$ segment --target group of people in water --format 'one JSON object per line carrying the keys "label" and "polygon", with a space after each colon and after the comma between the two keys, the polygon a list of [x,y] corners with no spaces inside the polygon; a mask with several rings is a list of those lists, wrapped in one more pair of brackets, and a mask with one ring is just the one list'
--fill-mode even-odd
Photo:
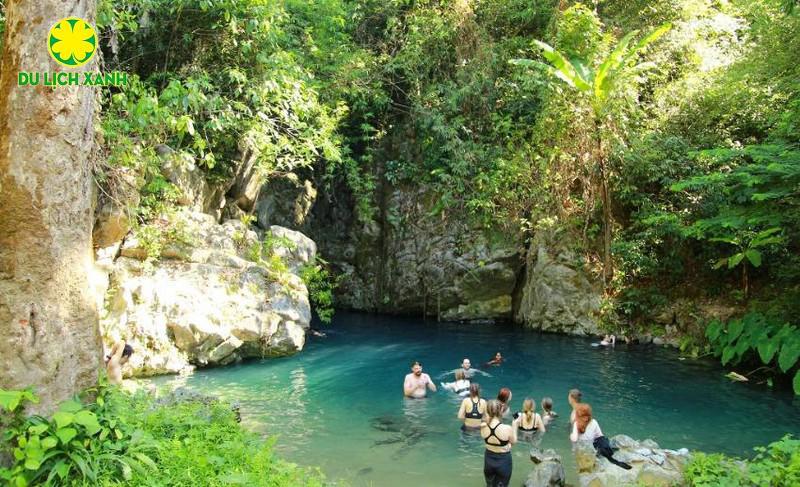
{"label": "group of people in water", "polygon": [[[440,384],[443,389],[451,391],[463,397],[456,416],[462,421],[462,431],[479,433],[485,443],[484,464],[484,475],[487,487],[505,487],[509,485],[512,472],[511,447],[521,439],[532,441],[541,436],[558,415],[553,410],[553,400],[547,396],[541,400],[542,413],[536,413],[536,402],[531,397],[523,400],[522,411],[510,414],[511,389],[505,387],[501,388],[496,399],[487,400],[482,397],[480,384],[471,380],[478,374],[489,376],[486,372],[472,368],[470,360],[465,357],[461,367],[445,374],[454,373],[454,382]],[[572,409],[570,416],[570,440],[574,443],[586,441],[593,444],[597,452],[622,468],[632,468],[612,458],[613,452],[598,423],[592,416],[591,405],[582,402],[582,394],[577,388],[568,392],[568,401]],[[417,399],[425,398],[428,391],[436,392],[437,388],[430,376],[422,371],[422,365],[416,361],[411,364],[411,373],[406,375],[403,388],[405,397]],[[504,361],[499,351],[487,365],[498,366]],[[512,419],[510,426],[502,421],[510,415]]]}

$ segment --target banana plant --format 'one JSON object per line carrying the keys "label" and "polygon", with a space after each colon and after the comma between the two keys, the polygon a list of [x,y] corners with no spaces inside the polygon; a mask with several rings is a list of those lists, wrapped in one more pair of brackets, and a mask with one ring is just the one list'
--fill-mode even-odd
{"label": "banana plant", "polygon": [[718,269],[726,266],[729,270],[741,265],[742,271],[742,283],[745,300],[749,297],[748,262],[755,268],[761,267],[763,254],[758,249],[766,246],[783,242],[783,237],[779,234],[783,229],[779,227],[774,227],[762,231],[749,238],[745,235],[740,235],[728,237],[722,237],[710,238],[709,241],[725,243],[732,245],[736,247],[736,252],[729,256],[718,259],[713,268]]}
{"label": "banana plant", "polygon": [[635,75],[655,66],[650,62],[636,63],[638,54],[671,29],[671,23],[666,23],[657,28],[633,45],[634,38],[640,33],[637,29],[624,36],[610,53],[598,64],[596,69],[591,68],[591,60],[569,59],[546,43],[537,40],[533,41],[549,64],[529,59],[515,59],[510,62],[516,65],[539,68],[564,82],[570,87],[587,96],[592,108],[594,119],[595,158],[598,168],[600,193],[603,206],[604,234],[604,257],[603,280],[607,285],[613,274],[613,265],[611,257],[612,227],[611,197],[608,190],[608,157],[603,144],[603,126],[611,115],[608,110],[609,102],[620,89]]}

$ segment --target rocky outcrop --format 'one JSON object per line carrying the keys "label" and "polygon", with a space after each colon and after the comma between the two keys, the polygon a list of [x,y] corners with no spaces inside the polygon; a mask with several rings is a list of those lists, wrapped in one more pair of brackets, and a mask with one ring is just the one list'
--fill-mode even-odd
{"label": "rocky outcrop", "polygon": [[544,331],[581,335],[597,334],[599,329],[596,317],[601,305],[601,286],[590,281],[587,273],[582,270],[576,254],[556,243],[556,238],[540,231],[532,241],[527,252],[525,276],[520,291],[520,298],[515,320],[523,324],[527,327]]}
{"label": "rocky outcrop", "polygon": [[199,366],[225,364],[247,357],[279,356],[294,353],[303,347],[311,316],[307,290],[301,279],[295,274],[303,264],[314,258],[317,245],[301,233],[275,226],[268,237],[270,250],[284,265],[276,266],[270,255],[261,255],[264,238],[236,219],[218,225],[213,216],[198,212],[182,211],[169,224],[171,229],[185,236],[162,244],[160,260],[151,261],[140,235],[133,234],[128,237],[110,271],[110,283],[101,324],[107,343],[122,338],[128,339],[136,350],[130,361],[132,374],[143,375],[176,372],[191,365]]}
{"label": "rocky outcrop", "polygon": [[387,205],[387,224],[382,228],[383,252],[381,262],[379,298],[379,309],[403,314],[424,314],[452,321],[506,319],[512,318],[512,297],[521,265],[519,240],[518,235],[509,235],[472,226],[462,219],[432,212],[436,199],[422,190],[395,189],[390,195]]}
{"label": "rocky outcrop", "polygon": [[543,451],[535,448],[530,451],[530,458],[535,465],[534,469],[530,472],[524,484],[524,487],[560,487],[565,485],[565,473],[560,456],[553,449],[548,449]]}
{"label": "rocky outcrop", "polygon": [[686,485],[683,475],[684,468],[690,458],[688,449],[673,450],[660,448],[658,444],[651,440],[637,441],[625,435],[618,435],[610,439],[611,448],[617,449],[614,454],[615,459],[633,466],[629,471],[611,463],[605,458],[597,456],[592,445],[587,443],[579,443],[575,448],[575,458],[581,487],[602,487],[646,485],[664,487]]}

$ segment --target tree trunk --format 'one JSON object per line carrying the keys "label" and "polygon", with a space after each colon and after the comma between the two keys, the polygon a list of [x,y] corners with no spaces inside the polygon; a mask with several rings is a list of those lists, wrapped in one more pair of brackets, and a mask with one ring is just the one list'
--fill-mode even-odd
{"label": "tree trunk", "polygon": [[603,208],[603,225],[604,229],[603,250],[603,281],[605,286],[608,286],[613,276],[613,262],[611,257],[612,227],[611,197],[608,188],[608,180],[606,162],[605,156],[603,152],[600,120],[596,118],[595,123],[596,156],[599,170],[601,199]]}
{"label": "tree trunk", "polygon": [[[89,284],[89,277],[93,260],[91,234],[93,218],[90,158],[93,142],[94,89],[87,87],[17,86],[18,72],[68,71],[51,59],[46,47],[49,28],[61,18],[75,16],[93,22],[95,2],[74,0],[11,0],[6,7],[7,24],[0,68],[0,388],[15,389],[33,386],[42,401],[30,412],[49,413],[56,403],[95,383],[103,359],[97,313]],[[76,71],[92,69],[96,65],[94,61]]]}

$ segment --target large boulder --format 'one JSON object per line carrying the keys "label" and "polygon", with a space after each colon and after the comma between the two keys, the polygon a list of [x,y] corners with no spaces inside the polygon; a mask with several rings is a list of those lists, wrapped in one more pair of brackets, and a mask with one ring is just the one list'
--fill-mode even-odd
{"label": "large boulder", "polygon": [[[262,237],[236,219],[218,225],[213,216],[185,210],[172,219],[166,227],[185,236],[162,244],[159,258],[154,260],[136,232],[128,237],[110,272],[110,285],[101,322],[105,337],[110,342],[122,338],[129,340],[136,350],[130,361],[132,374],[141,375],[176,372],[191,365],[203,366],[225,364],[245,358],[288,355],[302,349],[311,317],[307,289],[296,273],[303,264],[314,258],[316,245],[302,234],[278,227],[271,229],[276,234]],[[262,255],[264,246],[281,261],[279,266],[268,256]],[[271,245],[263,245],[266,238]]]}
{"label": "large boulder", "polygon": [[302,229],[307,225],[307,219],[317,197],[317,191],[313,183],[307,179],[302,179],[294,173],[289,173],[269,179],[261,188],[255,207],[255,211],[259,225],[263,228],[268,228],[273,225],[280,225],[291,228]]}
{"label": "large boulder", "polygon": [[529,455],[535,466],[529,474],[524,484],[524,487],[562,487],[565,483],[565,473],[561,458],[555,451],[550,449],[546,450],[532,449]]}
{"label": "large boulder", "polygon": [[583,271],[575,254],[561,244],[556,244],[556,238],[540,233],[533,239],[527,252],[525,276],[520,292],[520,298],[515,317],[516,321],[522,323],[527,327],[544,331],[581,335],[599,334],[599,326],[596,318],[601,306],[601,286],[591,281],[587,273]]}
{"label": "large boulder", "polygon": [[624,469],[601,457],[596,457],[593,465],[590,457],[594,455],[594,448],[588,444],[576,447],[575,456],[579,472],[579,486],[587,487],[640,486],[678,486],[687,485],[683,475],[684,469],[690,458],[688,450],[682,449],[678,451],[660,448],[653,440],[636,441],[624,435],[618,435],[610,439],[610,444],[615,450],[614,459],[627,463],[633,467],[629,470]]}

